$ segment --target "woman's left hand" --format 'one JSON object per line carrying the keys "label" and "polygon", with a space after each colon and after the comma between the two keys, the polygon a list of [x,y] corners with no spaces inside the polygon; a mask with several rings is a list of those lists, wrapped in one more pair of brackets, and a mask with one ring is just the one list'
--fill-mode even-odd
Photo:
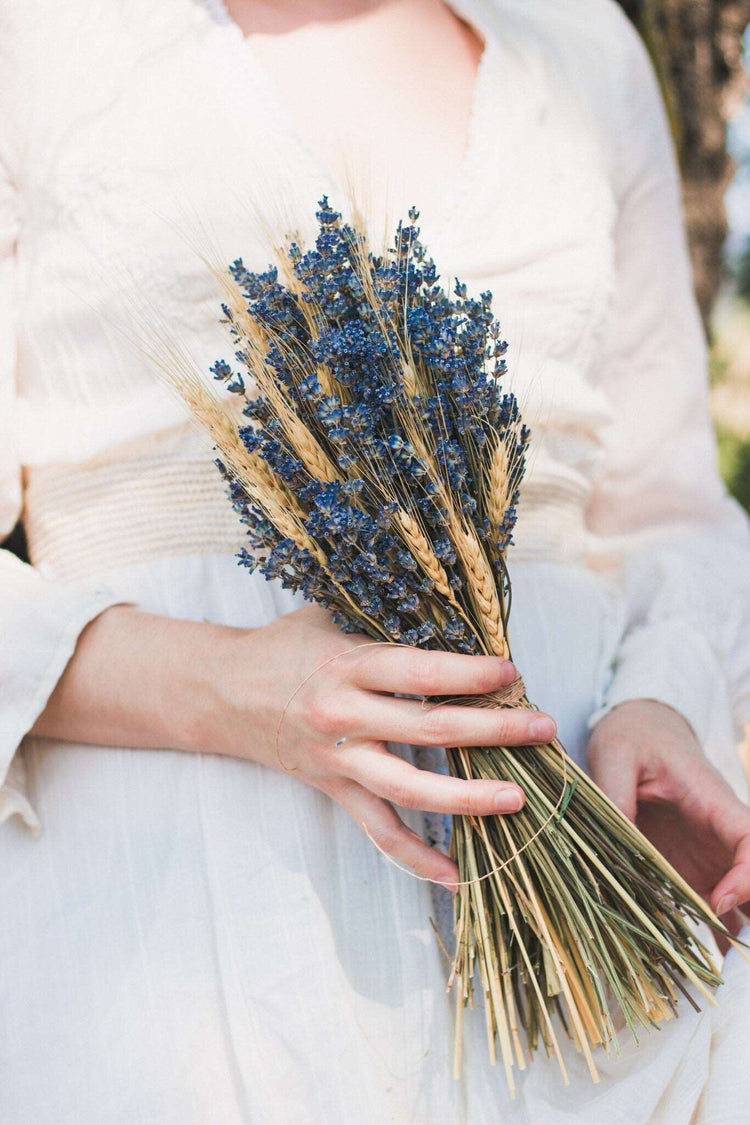
{"label": "woman's left hand", "polygon": [[747,921],[736,908],[750,901],[750,809],[735,794],[716,768],[709,763],[687,721],[668,705],[641,698],[618,705],[595,726],[588,747],[588,767],[594,780],[637,826],[736,934]]}

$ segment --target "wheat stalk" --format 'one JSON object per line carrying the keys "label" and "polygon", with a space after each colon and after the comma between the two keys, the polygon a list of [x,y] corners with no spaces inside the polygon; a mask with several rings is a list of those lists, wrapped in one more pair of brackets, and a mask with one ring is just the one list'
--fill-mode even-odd
{"label": "wheat stalk", "polygon": [[496,581],[492,573],[481,545],[475,532],[464,525],[451,527],[451,536],[469,578],[469,591],[478,611],[482,628],[493,654],[507,659],[510,653],[505,635]]}
{"label": "wheat stalk", "polygon": [[450,586],[446,571],[431,548],[428,540],[416,519],[410,515],[405,509],[400,508],[395,518],[406,544],[418,561],[424,572],[435,583],[435,589],[455,605],[456,601],[454,592]]}
{"label": "wheat stalk", "polygon": [[514,485],[507,446],[504,440],[497,435],[494,442],[488,464],[488,470],[485,482],[485,502],[487,513],[494,529],[500,529],[514,490]]}

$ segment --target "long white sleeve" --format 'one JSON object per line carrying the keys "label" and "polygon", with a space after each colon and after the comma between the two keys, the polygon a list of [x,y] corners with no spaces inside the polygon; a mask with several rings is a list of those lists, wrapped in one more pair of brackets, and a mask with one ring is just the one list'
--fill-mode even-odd
{"label": "long white sleeve", "polygon": [[[87,623],[119,599],[100,586],[76,586],[48,581],[7,551],[0,550],[0,823],[17,813],[36,834],[40,824],[28,795],[22,754],[17,753],[20,743],[43,709],[74,650],[78,636]],[[15,449],[15,329],[18,295],[16,281],[15,250],[18,233],[18,203],[8,171],[0,165],[0,541],[12,528],[22,508],[21,472]]]}
{"label": "long white sleeve", "polygon": [[592,724],[617,702],[640,697],[658,699],[676,708],[689,720],[700,739],[707,739],[718,708],[732,706],[735,728],[721,737],[735,737],[740,723],[750,719],[750,534],[747,516],[727,494],[719,475],[709,405],[706,345],[694,295],[683,220],[679,175],[667,122],[652,65],[639,38],[623,18],[625,88],[618,92],[628,117],[617,140],[618,210],[614,304],[599,380],[613,407],[614,420],[605,431],[599,472],[588,517],[598,553],[619,557],[628,603],[628,619],[603,707],[592,719]]}

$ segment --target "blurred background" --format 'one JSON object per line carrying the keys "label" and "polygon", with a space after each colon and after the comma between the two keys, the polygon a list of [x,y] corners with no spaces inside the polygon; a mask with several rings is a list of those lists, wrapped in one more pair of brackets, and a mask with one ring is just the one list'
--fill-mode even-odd
{"label": "blurred background", "polygon": [[684,205],[692,256],[696,291],[711,346],[712,399],[722,471],[729,487],[750,512],[750,0],[621,0],[621,4],[644,38],[656,66],[670,117],[682,172]]}

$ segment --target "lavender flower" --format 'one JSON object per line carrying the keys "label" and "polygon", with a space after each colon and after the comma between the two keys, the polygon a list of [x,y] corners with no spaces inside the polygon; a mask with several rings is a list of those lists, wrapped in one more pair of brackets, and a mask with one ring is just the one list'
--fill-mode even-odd
{"label": "lavender flower", "polygon": [[[302,530],[318,545],[326,563],[297,547],[268,519],[261,503],[245,497],[242,511],[250,543],[239,560],[343,615],[349,628],[353,602],[365,616],[358,626],[373,635],[433,648],[491,652],[505,651],[498,620],[489,626],[470,595],[466,551],[482,552],[493,573],[506,574],[502,559],[511,542],[529,432],[521,425],[516,399],[501,389],[507,347],[491,311],[491,294],[470,297],[458,281],[450,295],[440,284],[436,269],[420,241],[416,210],[396,230],[393,246],[383,256],[372,253],[363,234],[351,226],[322,198],[317,213],[319,231],[314,247],[306,251],[290,241],[283,270],[249,271],[239,259],[229,268],[239,296],[223,313],[235,342],[239,373],[222,358],[211,368],[214,377],[245,400],[240,438],[247,452],[261,458],[282,488],[295,498]],[[310,436],[328,468],[324,478],[313,471],[301,445]],[[500,439],[511,452],[500,480],[493,472],[490,453]]]}

